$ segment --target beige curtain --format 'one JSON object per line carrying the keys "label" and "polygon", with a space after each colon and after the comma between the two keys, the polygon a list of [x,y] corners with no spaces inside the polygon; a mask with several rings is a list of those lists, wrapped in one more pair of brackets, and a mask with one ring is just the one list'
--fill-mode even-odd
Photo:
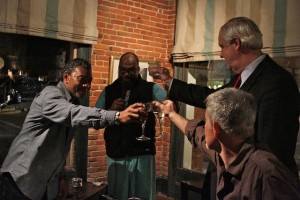
{"label": "beige curtain", "polygon": [[260,28],[263,34],[264,52],[276,57],[289,56],[300,56],[300,21],[299,0],[178,0],[176,23],[175,41],[175,45],[172,52],[173,62],[188,62],[208,60],[215,60],[220,59],[219,54],[220,49],[218,45],[218,35],[220,27],[231,18],[239,16],[245,16],[250,18],[256,22]]}
{"label": "beige curtain", "polygon": [[20,34],[35,36],[45,37],[49,38],[69,41],[79,43],[92,44],[96,43],[98,35],[97,26],[97,0],[0,0],[0,32]]}

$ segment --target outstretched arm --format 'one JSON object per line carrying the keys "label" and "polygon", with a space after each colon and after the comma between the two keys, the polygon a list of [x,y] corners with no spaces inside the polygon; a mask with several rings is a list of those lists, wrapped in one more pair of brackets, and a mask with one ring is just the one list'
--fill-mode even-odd
{"label": "outstretched arm", "polygon": [[188,122],[188,120],[180,115],[176,112],[176,108],[174,102],[173,102],[170,100],[165,100],[161,103],[154,101],[154,105],[160,107],[163,113],[167,114],[172,122],[179,128],[182,133],[185,133],[185,128]]}
{"label": "outstretched arm", "polygon": [[188,120],[180,115],[175,111],[176,109],[174,102],[170,100],[166,100],[161,103],[160,103],[156,101],[153,102],[154,105],[159,107],[164,113],[169,115],[170,120],[178,127],[181,132],[182,133],[187,136],[187,137],[193,146],[197,146],[202,152],[213,160],[215,153],[215,151],[207,149],[206,146],[205,136],[204,131],[204,126],[205,122],[203,120],[199,119]]}

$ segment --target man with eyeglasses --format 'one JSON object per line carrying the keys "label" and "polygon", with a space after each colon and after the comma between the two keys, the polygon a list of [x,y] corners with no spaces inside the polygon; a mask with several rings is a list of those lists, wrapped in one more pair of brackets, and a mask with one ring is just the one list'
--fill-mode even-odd
{"label": "man with eyeglasses", "polygon": [[[142,124],[131,124],[116,126],[110,126],[105,129],[104,136],[106,146],[108,178],[108,194],[115,197],[119,200],[126,200],[130,197],[138,197],[144,200],[154,200],[156,196],[156,184],[155,155],[156,151],[155,146],[155,117],[152,113],[148,113],[148,118],[145,127],[145,135],[151,139],[143,142],[136,139],[142,135]],[[121,56],[118,68],[118,79],[106,87],[102,92],[96,104],[96,107],[111,110],[116,110],[121,111],[125,109],[130,105],[137,102],[148,103],[154,100],[161,101],[166,98],[166,91],[156,83],[146,81],[142,79],[139,73],[140,70],[138,57],[134,53],[128,52]]]}
{"label": "man with eyeglasses", "polygon": [[25,120],[20,134],[15,138],[3,163],[1,170],[2,176],[0,192],[0,199],[7,200],[38,200],[43,199],[47,200],[60,199],[65,199],[67,192],[67,187],[63,171],[65,163],[76,128],[80,126],[92,127],[96,129],[114,125],[134,121],[138,122],[140,117],[147,117],[143,114],[144,104],[135,104],[120,112],[114,111],[107,111],[102,109],[86,107],[79,105],[79,98],[83,98],[86,94],[90,86],[92,79],[90,63],[82,59],[74,59],[63,68],[61,80],[56,86],[48,86],[41,91],[34,99]]}

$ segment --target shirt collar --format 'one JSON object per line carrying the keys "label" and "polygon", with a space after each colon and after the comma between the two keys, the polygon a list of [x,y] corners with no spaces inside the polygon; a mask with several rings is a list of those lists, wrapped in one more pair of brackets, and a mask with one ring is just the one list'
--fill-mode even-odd
{"label": "shirt collar", "polygon": [[[244,143],[241,148],[235,160],[231,163],[229,165],[226,170],[228,172],[234,176],[239,176],[242,172],[244,168],[244,167],[248,160],[251,154],[255,151],[255,147],[253,145],[246,143]],[[218,162],[223,163],[223,161],[220,161]],[[221,159],[220,155],[219,158],[220,159]]]}
{"label": "shirt collar", "polygon": [[60,81],[57,86],[58,87],[61,89],[66,97],[67,101],[72,102],[74,101],[74,97],[73,99],[70,93],[69,93],[65,85],[62,81]]}
{"label": "shirt collar", "polygon": [[244,85],[243,84],[253,72],[257,67],[262,60],[266,57],[266,54],[263,54],[260,56],[246,67],[242,72],[241,75],[241,84],[240,86]]}

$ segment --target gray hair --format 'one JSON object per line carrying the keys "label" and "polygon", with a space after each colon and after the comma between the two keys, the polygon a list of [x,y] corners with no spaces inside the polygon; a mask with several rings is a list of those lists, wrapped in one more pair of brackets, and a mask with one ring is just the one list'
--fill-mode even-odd
{"label": "gray hair", "polygon": [[205,101],[206,105],[206,111],[210,119],[218,124],[225,133],[233,137],[238,138],[243,140],[251,136],[254,132],[254,124],[256,116],[256,104],[254,98],[251,94],[238,89],[232,88],[226,88],[213,93],[207,97]]}
{"label": "gray hair", "polygon": [[243,48],[250,49],[260,49],[263,47],[262,34],[257,25],[251,19],[244,17],[237,17],[231,19],[222,26],[220,30],[220,34],[228,44],[231,44],[234,38],[237,38],[241,40],[241,45]]}
{"label": "gray hair", "polygon": [[91,64],[87,61],[81,58],[76,58],[74,59],[73,59],[66,64],[61,72],[61,80],[63,80],[63,75],[64,73],[71,74],[74,70],[74,69],[78,67],[82,67],[87,70],[90,71],[91,71]]}

